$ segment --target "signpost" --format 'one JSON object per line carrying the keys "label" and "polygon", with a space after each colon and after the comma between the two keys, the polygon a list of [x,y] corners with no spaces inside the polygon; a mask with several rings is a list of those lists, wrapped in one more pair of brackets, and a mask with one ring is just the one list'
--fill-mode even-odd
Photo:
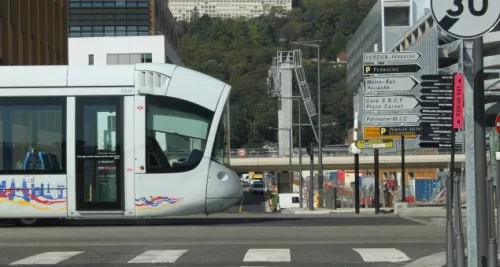
{"label": "signpost", "polygon": [[406,111],[413,110],[419,105],[419,101],[413,96],[364,96],[364,110],[367,111],[399,111],[397,110]]}
{"label": "signpost", "polygon": [[[468,266],[483,266],[486,258],[489,266],[497,266],[496,240],[492,234],[494,227],[488,227],[488,211],[485,207],[488,205],[486,197],[487,193],[485,180],[486,176],[486,160],[484,106],[484,81],[482,36],[496,26],[500,19],[500,1],[496,0],[468,1],[459,0],[453,1],[431,0],[431,9],[434,20],[444,32],[455,37],[465,39],[464,72],[468,78],[464,84],[465,117],[470,124],[465,127],[466,145],[466,175],[467,214]],[[464,266],[464,252],[460,221],[461,215],[457,214],[459,232],[456,233],[457,249],[457,266]],[[453,254],[449,251],[447,259],[449,267],[454,264]]]}
{"label": "signpost", "polygon": [[391,92],[406,91],[410,91],[414,89],[420,82],[412,76],[397,76],[393,77],[389,76],[382,76],[378,77],[370,77],[364,78],[364,89],[363,87],[365,93],[378,93]]}
{"label": "signpost", "polygon": [[369,126],[371,127],[364,127],[363,132],[364,139],[400,139],[402,135],[406,138],[416,138],[420,133],[420,126],[415,126],[387,127]]}
{"label": "signpost", "polygon": [[389,139],[385,140],[364,140],[356,141],[356,147],[360,149],[371,149],[388,148],[392,148],[393,146],[393,140]]}
{"label": "signpost", "polygon": [[[396,126],[402,126],[406,127],[418,125],[420,118],[416,110],[420,105],[420,101],[411,91],[420,83],[411,74],[419,72],[422,68],[422,66],[414,62],[420,59],[422,55],[418,52],[411,52],[410,52],[364,53],[363,58],[364,63],[376,63],[364,65],[363,70],[365,77],[363,90],[366,94],[363,99],[363,123],[368,125],[363,127],[363,132],[366,139],[378,139],[381,137],[386,140],[401,139],[401,172],[404,177],[405,171],[405,159],[404,138],[417,138],[417,129],[405,129],[401,128],[398,130]],[[403,178],[401,183],[402,193],[402,202],[406,202],[405,191],[405,179]],[[378,169],[378,149],[375,149],[374,156],[375,168]],[[378,197],[375,196],[376,213],[378,213]],[[410,74],[405,76],[399,76],[391,77],[392,74]],[[368,127],[369,124],[379,126],[378,132],[373,126]],[[378,176],[376,176],[376,181],[375,185],[378,189]]]}
{"label": "signpost", "polygon": [[406,52],[390,52],[386,53],[382,52],[367,52],[363,53],[363,63],[389,62],[412,61],[415,61],[421,58],[421,53],[417,52],[410,51]]}
{"label": "signpost", "polygon": [[[451,147],[451,132],[453,108],[453,85],[454,79],[453,75],[422,75],[422,90],[433,88],[442,91],[438,93],[425,91],[421,93],[422,102],[420,103],[422,107],[421,111],[422,115],[421,116],[422,120],[420,124],[422,134],[419,138],[421,142],[418,146],[428,148]],[[444,99],[433,99],[439,97]]]}
{"label": "signpost", "polygon": [[500,135],[500,113],[498,114],[497,114],[495,122],[495,127],[498,134]]}
{"label": "signpost", "polygon": [[500,1],[492,0],[472,1],[474,0],[465,1],[461,0],[455,1],[431,0],[431,8],[432,14],[439,27],[447,33],[455,37],[462,39],[473,39],[481,37],[492,29],[498,22],[500,18]]}
{"label": "signpost", "polygon": [[363,71],[364,75],[383,74],[393,74],[410,73],[414,73],[418,72],[423,68],[418,64],[400,64],[396,65],[364,65],[363,67]]}
{"label": "signpost", "polygon": [[246,155],[246,149],[244,148],[239,148],[237,151],[238,156],[243,157],[247,156]]}
{"label": "signpost", "polygon": [[418,114],[412,113],[395,113],[391,114],[364,114],[363,119],[364,123],[381,124],[399,124],[399,125],[403,124],[414,125],[419,123],[420,121],[420,117]]}

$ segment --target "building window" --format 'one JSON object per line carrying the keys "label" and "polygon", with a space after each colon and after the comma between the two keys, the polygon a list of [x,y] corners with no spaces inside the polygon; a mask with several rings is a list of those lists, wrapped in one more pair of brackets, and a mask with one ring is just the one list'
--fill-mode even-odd
{"label": "building window", "polygon": [[150,53],[144,53],[146,54],[142,54],[141,57],[141,62],[144,63],[151,63],[152,61],[152,54]]}
{"label": "building window", "polygon": [[388,7],[384,8],[384,25],[387,26],[410,26],[410,9],[407,5],[407,7]]}
{"label": "building window", "polygon": [[107,65],[118,65],[118,54],[108,54],[107,57]]}
{"label": "building window", "polygon": [[69,26],[69,37],[79,37],[83,36],[87,37],[96,36],[140,36],[149,35],[149,26],[145,25],[139,26]]}
{"label": "building window", "polygon": [[183,100],[162,96],[146,96],[146,134],[147,164],[146,173],[162,173],[183,172],[191,170],[197,167],[203,156],[210,128],[214,113],[207,109],[192,103]]}
{"label": "building window", "polygon": [[0,159],[0,173],[5,174],[27,174],[31,173],[52,174],[61,174],[66,172],[66,138],[65,134],[66,130],[65,118],[66,108],[66,97],[24,97],[22,98],[3,98],[0,102],[0,131],[2,135],[2,142],[0,142],[0,148],[2,152]]}
{"label": "building window", "polygon": [[89,54],[88,57],[89,66],[90,65],[94,65],[94,55],[93,54]]}
{"label": "building window", "polygon": [[146,63],[151,63],[152,61],[152,54],[150,53],[146,53],[144,54],[108,54],[107,57],[107,65],[125,65],[129,64]]}

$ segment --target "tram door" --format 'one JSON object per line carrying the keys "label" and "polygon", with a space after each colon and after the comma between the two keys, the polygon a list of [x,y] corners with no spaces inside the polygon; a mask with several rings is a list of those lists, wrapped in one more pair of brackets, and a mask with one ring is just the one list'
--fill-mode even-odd
{"label": "tram door", "polygon": [[123,97],[119,96],[104,97],[100,96],[98,97],[76,97],[76,198],[77,210],[85,211],[102,210],[119,210],[123,209],[123,202],[122,197],[123,193],[123,116]]}

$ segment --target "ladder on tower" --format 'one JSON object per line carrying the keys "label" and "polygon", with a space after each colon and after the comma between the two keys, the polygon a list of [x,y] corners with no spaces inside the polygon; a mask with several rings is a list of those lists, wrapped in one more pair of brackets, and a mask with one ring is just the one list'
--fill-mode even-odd
{"label": "ladder on tower", "polygon": [[[312,121],[313,116],[318,115],[315,107],[314,102],[311,97],[310,90],[306,79],[306,75],[304,70],[302,66],[302,55],[301,50],[293,50],[293,64],[294,70],[299,88],[304,105],[310,121],[311,125],[314,125]],[[318,138],[315,127],[312,127],[315,137],[318,142]]]}

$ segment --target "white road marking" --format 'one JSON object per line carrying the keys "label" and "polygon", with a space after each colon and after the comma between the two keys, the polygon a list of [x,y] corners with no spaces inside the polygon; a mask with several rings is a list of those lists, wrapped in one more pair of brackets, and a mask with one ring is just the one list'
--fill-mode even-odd
{"label": "white road marking", "polygon": [[175,261],[185,253],[188,251],[186,250],[149,250],[139,255],[128,262],[129,263],[175,263]]}
{"label": "white road marking", "polygon": [[290,262],[291,260],[290,249],[249,249],[245,255],[243,261],[246,262]]}
{"label": "white road marking", "polygon": [[353,248],[353,250],[357,252],[362,257],[365,262],[402,262],[411,260],[406,254],[399,250],[394,248]]}
{"label": "white road marking", "polygon": [[34,255],[20,260],[12,263],[9,265],[29,265],[36,264],[34,265],[43,264],[56,264],[79,254],[83,253],[83,251],[65,251],[63,252],[47,252],[39,254]]}

